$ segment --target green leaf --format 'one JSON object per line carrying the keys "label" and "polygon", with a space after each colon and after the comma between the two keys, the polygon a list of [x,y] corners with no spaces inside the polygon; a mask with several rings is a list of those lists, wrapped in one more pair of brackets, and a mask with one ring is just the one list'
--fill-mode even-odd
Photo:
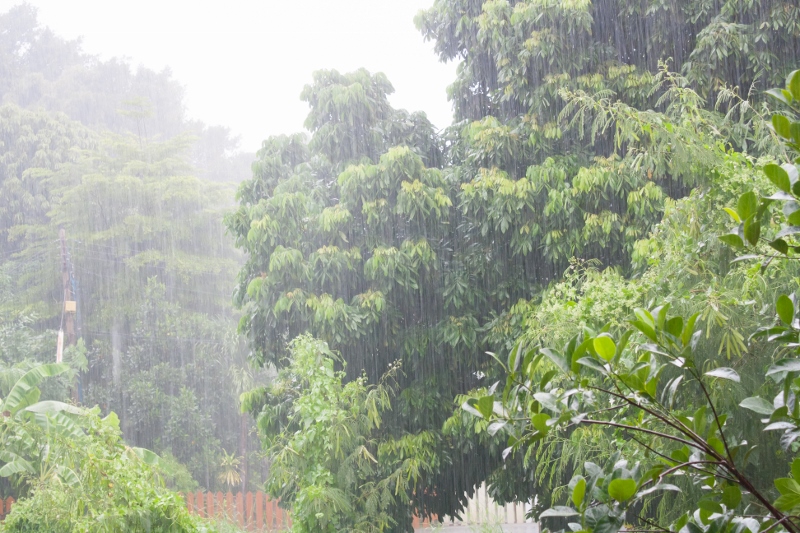
{"label": "green leaf", "polygon": [[790,192],[791,184],[788,173],[782,168],[778,164],[766,164],[763,170],[767,177],[782,191],[787,193]]}
{"label": "green leaf", "polygon": [[750,397],[743,400],[739,405],[741,407],[755,412],[762,415],[771,415],[775,409],[773,405],[762,398],[758,397]]}
{"label": "green leaf", "polygon": [[599,362],[595,359],[590,357],[583,357],[578,360],[577,363],[592,369],[604,375],[606,375],[608,372],[604,366]]}
{"label": "green leaf", "polygon": [[800,458],[795,458],[791,466],[792,477],[799,483],[800,483]]}
{"label": "green leaf", "polygon": [[795,70],[788,75],[786,87],[792,96],[795,100],[800,100],[800,70]]}
{"label": "green leaf", "polygon": [[728,233],[730,234],[725,234],[718,237],[720,241],[730,246],[737,248],[744,248],[744,242],[742,238],[736,233]]}
{"label": "green leaf", "polygon": [[756,214],[758,209],[758,199],[754,191],[748,191],[740,196],[737,205],[737,211],[741,219],[745,221]]}
{"label": "green leaf", "polygon": [[742,222],[741,219],[736,211],[730,208],[726,207],[725,206],[724,210],[732,219],[734,222],[738,224]]}
{"label": "green leaf", "polygon": [[605,515],[596,522],[592,528],[592,533],[617,533],[623,525],[623,519],[609,515]]}
{"label": "green leaf", "polygon": [[680,316],[675,316],[667,321],[666,325],[665,330],[673,336],[677,338],[680,338],[683,328],[683,318]]}
{"label": "green leaf", "polygon": [[521,359],[520,354],[522,350],[520,344],[520,343],[515,344],[510,353],[508,359],[508,369],[512,372],[516,372],[519,366]]}
{"label": "green leaf", "polygon": [[545,433],[549,432],[549,428],[546,423],[546,422],[552,418],[546,413],[539,413],[531,417],[531,423],[538,432]]}
{"label": "green leaf", "polygon": [[57,401],[41,401],[29,406],[24,409],[27,411],[36,413],[49,414],[60,412],[67,412],[71,414],[82,415],[86,413],[85,409],[69,404]]}
{"label": "green leaf", "polygon": [[678,486],[671,484],[662,483],[653,486],[647,489],[641,491],[637,493],[636,497],[639,498],[658,491],[665,491],[663,490],[678,492],[682,492]]}
{"label": "green leaf", "polygon": [[611,337],[606,335],[597,336],[593,341],[593,346],[598,355],[606,361],[611,361],[614,357],[616,353],[616,345]]}
{"label": "green leaf", "polygon": [[586,487],[586,480],[581,476],[575,485],[572,492],[572,502],[576,507],[580,507],[583,501],[585,495]]}
{"label": "green leaf", "polygon": [[[790,104],[790,100],[787,97],[784,90],[774,88],[766,91],[766,93],[779,101],[785,104]],[[792,96],[789,92],[788,96]]]}
{"label": "green leaf", "polygon": [[800,359],[784,359],[780,360],[769,368],[765,375],[768,376],[779,373],[784,372],[800,372]]}
{"label": "green leaf", "polygon": [[774,480],[774,484],[781,494],[800,494],[800,484],[792,478],[779,478]]}
{"label": "green leaf", "polygon": [[160,459],[158,455],[150,450],[144,448],[138,447],[132,447],[131,449],[135,455],[141,459],[145,463],[149,465],[157,465]]}
{"label": "green leaf", "polygon": [[482,417],[481,412],[477,410],[475,406],[477,405],[477,400],[473,398],[470,398],[462,404],[461,408],[474,416],[478,417]]}
{"label": "green leaf", "polygon": [[563,372],[567,373],[570,371],[570,367],[562,355],[555,351],[551,349],[547,348],[542,348],[541,351],[543,353],[560,368]]}
{"label": "green leaf", "polygon": [[757,244],[760,237],[761,230],[761,226],[760,222],[757,218],[753,217],[746,220],[743,225],[743,233],[745,238],[750,244],[754,246]]}
{"label": "green leaf", "polygon": [[771,247],[783,255],[787,255],[789,251],[789,247],[787,242],[782,239],[776,239],[768,243]]}
{"label": "green leaf", "polygon": [[8,477],[17,474],[23,473],[34,474],[35,470],[32,464],[21,458],[17,457],[17,458],[5,464],[0,470],[0,477]]}
{"label": "green leaf", "polygon": [[800,122],[792,122],[790,130],[791,134],[791,138],[794,142],[795,143],[800,143]]}
{"label": "green leaf", "polygon": [[724,379],[736,382],[741,382],[740,377],[736,371],[730,368],[726,367],[720,367],[705,373],[705,375],[722,379]]}
{"label": "green leaf", "polygon": [[794,305],[790,297],[782,293],[778,298],[776,302],[776,310],[779,317],[784,324],[790,325],[793,321],[795,312]]}
{"label": "green leaf", "polygon": [[787,139],[791,139],[791,123],[785,116],[778,114],[774,114],[772,117],[772,124],[775,131],[778,135]]}
{"label": "green leaf", "polygon": [[16,382],[3,402],[3,408],[14,414],[20,409],[26,407],[31,404],[23,405],[24,400],[32,390],[37,387],[40,382],[47,377],[50,377],[58,375],[69,370],[69,365],[63,364],[44,364],[33,368],[27,372]]}
{"label": "green leaf", "polygon": [[475,405],[477,409],[486,420],[490,419],[493,411],[494,401],[494,396],[484,396],[479,399],[478,400]]}
{"label": "green leaf", "polygon": [[615,500],[619,502],[624,502],[632,498],[636,494],[637,484],[633,479],[615,479],[610,482],[608,489],[609,495]]}
{"label": "green leaf", "polygon": [[681,340],[684,346],[688,345],[694,332],[696,322],[698,318],[700,313],[695,313],[688,319],[681,335]]}
{"label": "green leaf", "polygon": [[539,518],[556,517],[566,517],[580,514],[577,511],[569,507],[563,506],[555,506],[552,508],[548,509],[540,514]]}
{"label": "green leaf", "polygon": [[700,509],[707,511],[710,513],[722,513],[723,510],[719,503],[715,501],[708,499],[704,498],[699,500],[697,504]]}
{"label": "green leaf", "polygon": [[800,494],[790,493],[781,496],[776,500],[774,504],[779,510],[786,511],[790,511],[796,507],[800,505]]}
{"label": "green leaf", "polygon": [[742,496],[741,490],[738,485],[729,485],[723,489],[722,497],[721,499],[723,504],[729,509],[735,509],[739,504],[741,502]]}

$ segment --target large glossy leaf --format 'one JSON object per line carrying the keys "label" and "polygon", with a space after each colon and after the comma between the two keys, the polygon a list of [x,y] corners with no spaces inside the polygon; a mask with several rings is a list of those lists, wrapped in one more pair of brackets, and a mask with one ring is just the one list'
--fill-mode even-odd
{"label": "large glossy leaf", "polygon": [[619,502],[624,502],[632,498],[636,494],[637,484],[633,479],[615,479],[610,482],[608,489],[609,496]]}
{"label": "large glossy leaf", "polygon": [[739,405],[743,408],[750,410],[763,415],[771,415],[775,409],[773,405],[762,398],[758,397],[750,397],[743,400]]}
{"label": "large glossy leaf", "polygon": [[20,409],[26,407],[31,404],[25,404],[25,399],[30,393],[44,378],[55,376],[65,372],[70,368],[65,364],[44,364],[33,368],[27,372],[16,382],[3,402],[3,409],[9,411],[14,414]]}
{"label": "large glossy leaf", "polygon": [[791,184],[788,173],[783,168],[776,164],[769,164],[764,166],[764,172],[770,180],[774,184],[783,192],[788,193],[791,188]]}
{"label": "large glossy leaf", "polygon": [[616,345],[611,337],[606,335],[597,336],[593,341],[593,346],[598,355],[606,361],[610,361],[614,358],[616,351]]}
{"label": "large glossy leaf", "polygon": [[8,477],[17,474],[35,474],[37,469],[34,469],[32,464],[21,457],[15,457],[5,464],[0,469],[0,477]]}
{"label": "large glossy leaf", "polygon": [[779,114],[772,115],[772,125],[776,133],[782,137],[787,139],[791,138],[791,124],[789,120],[784,116]]}
{"label": "large glossy leaf", "polygon": [[585,495],[586,489],[586,480],[582,477],[580,477],[575,484],[573,488],[571,498],[573,503],[576,507],[580,507],[583,501]]}
{"label": "large glossy leaf", "polygon": [[85,409],[66,403],[57,401],[41,401],[29,406],[24,409],[27,411],[36,413],[49,414],[60,412],[64,412],[77,415],[82,415],[86,413]]}
{"label": "large glossy leaf", "polygon": [[786,86],[792,96],[794,100],[800,100],[800,70],[796,70],[787,75],[787,81]]}
{"label": "large glossy leaf", "polygon": [[567,517],[577,515],[578,513],[577,511],[569,507],[563,506],[553,506],[555,507],[546,510],[540,514],[539,518],[558,517]]}
{"label": "large glossy leaf", "polygon": [[791,299],[787,295],[783,294],[778,297],[776,304],[776,310],[779,317],[786,325],[791,325],[795,312],[794,305]]}
{"label": "large glossy leaf", "polygon": [[744,222],[743,227],[743,233],[746,239],[751,245],[755,246],[758,242],[760,237],[761,231],[761,225],[758,219],[754,218],[750,218]]}
{"label": "large glossy leaf", "polygon": [[477,400],[477,401],[473,406],[481,413],[482,417],[486,419],[490,419],[492,414],[494,402],[494,396],[483,396]]}
{"label": "large glossy leaf", "polygon": [[758,207],[758,200],[756,195],[753,191],[749,191],[741,195],[737,203],[737,212],[742,220],[745,221],[756,214]]}
{"label": "large glossy leaf", "polygon": [[720,367],[705,373],[705,375],[722,379],[724,379],[736,382],[741,382],[740,377],[736,371],[730,368],[726,367]]}
{"label": "large glossy leaf", "polygon": [[779,361],[768,369],[766,373],[767,376],[783,372],[800,372],[800,359],[784,359]]}
{"label": "large glossy leaf", "polygon": [[728,245],[736,248],[740,248],[744,247],[744,242],[740,235],[736,233],[728,233],[730,234],[725,234],[718,237],[720,241]]}

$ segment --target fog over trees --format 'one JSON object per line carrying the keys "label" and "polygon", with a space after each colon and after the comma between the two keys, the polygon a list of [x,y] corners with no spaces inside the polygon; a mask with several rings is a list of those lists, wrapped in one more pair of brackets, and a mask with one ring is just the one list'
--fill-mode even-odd
{"label": "fog over trees", "polygon": [[[184,90],[171,73],[93,57],[37,23],[36,9],[23,4],[0,16],[0,392],[5,406],[0,488],[21,500],[0,531],[202,530],[209,525],[189,515],[175,491],[264,490],[291,512],[294,531],[410,531],[414,518],[457,516],[484,482],[494,502],[523,502],[543,529],[578,532],[800,533],[800,496],[797,262],[800,228],[800,7],[787,0],[718,1],[436,0],[414,22],[441,60],[459,64],[448,92],[455,118],[447,128],[435,129],[424,112],[391,106],[392,82],[382,72],[319,70],[297,93],[310,112],[298,131],[266,138],[256,154],[241,153],[230,130],[186,119]],[[105,492],[92,458],[106,456],[124,490]],[[64,338],[63,360],[55,364],[57,339]]]}

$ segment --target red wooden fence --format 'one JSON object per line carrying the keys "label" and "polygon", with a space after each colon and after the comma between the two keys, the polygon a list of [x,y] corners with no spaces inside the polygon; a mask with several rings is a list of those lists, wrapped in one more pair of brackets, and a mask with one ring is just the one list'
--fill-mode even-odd
{"label": "red wooden fence", "polygon": [[274,531],[287,530],[292,526],[289,514],[278,506],[278,502],[271,500],[261,491],[255,493],[249,492],[244,494],[240,492],[234,496],[231,492],[225,493],[200,492],[182,494],[186,503],[189,512],[205,518],[225,519],[237,524],[242,528],[252,531]]}
{"label": "red wooden fence", "polygon": [[15,500],[13,497],[9,497],[5,499],[0,498],[0,521],[10,512]]}
{"label": "red wooden fence", "polygon": [[[248,492],[244,495],[240,492],[234,496],[231,492],[225,493],[200,492],[183,494],[189,512],[207,518],[225,519],[237,524],[243,529],[262,532],[287,530],[291,528],[291,519],[288,512],[278,506],[278,502],[271,500],[261,491],[254,493]],[[422,521],[415,516],[413,523],[414,528],[426,527],[430,525],[428,520]]]}
{"label": "red wooden fence", "polygon": [[[254,493],[248,492],[244,495],[240,492],[234,496],[231,492],[225,493],[199,492],[182,494],[189,512],[205,518],[211,518],[228,520],[249,531],[255,531],[262,532],[287,530],[291,528],[291,520],[288,512],[278,506],[278,502],[271,500],[261,491]],[[4,500],[0,498],[0,521],[10,512],[15,501],[13,497],[9,497]],[[421,524],[419,518],[414,517],[414,528],[425,527],[429,525],[427,519]]]}

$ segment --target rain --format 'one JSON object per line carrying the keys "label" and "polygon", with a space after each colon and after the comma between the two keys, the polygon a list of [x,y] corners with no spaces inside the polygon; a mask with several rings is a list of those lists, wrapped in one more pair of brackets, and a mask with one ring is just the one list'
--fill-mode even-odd
{"label": "rain", "polygon": [[184,3],[124,7],[103,2],[0,1],[0,531],[106,532],[385,531],[636,533],[800,533],[800,362],[800,269],[800,7],[790,0],[465,0],[312,2],[308,5],[238,2],[193,14]]}

